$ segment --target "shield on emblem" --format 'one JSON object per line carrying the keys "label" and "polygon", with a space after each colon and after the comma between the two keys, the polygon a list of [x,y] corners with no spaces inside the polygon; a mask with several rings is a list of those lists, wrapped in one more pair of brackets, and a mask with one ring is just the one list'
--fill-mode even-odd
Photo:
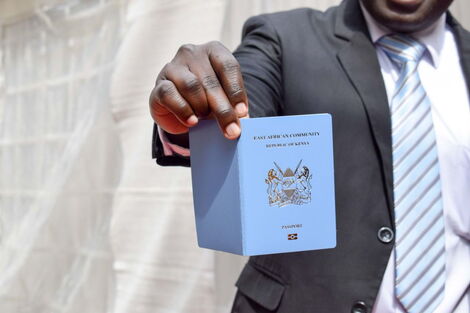
{"label": "shield on emblem", "polygon": [[291,200],[296,190],[295,180],[295,176],[293,172],[290,168],[287,168],[285,172],[283,173],[282,186],[282,192],[284,193],[288,200]]}

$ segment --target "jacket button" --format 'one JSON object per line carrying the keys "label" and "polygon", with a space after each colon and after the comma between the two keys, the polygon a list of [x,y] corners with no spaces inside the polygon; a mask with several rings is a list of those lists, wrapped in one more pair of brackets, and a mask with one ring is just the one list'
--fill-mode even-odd
{"label": "jacket button", "polygon": [[358,301],[352,306],[351,313],[367,313],[368,311],[367,307],[364,301]]}
{"label": "jacket button", "polygon": [[381,228],[380,228],[377,234],[378,238],[381,242],[386,244],[392,242],[394,238],[394,233],[392,229],[388,227],[383,227]]}

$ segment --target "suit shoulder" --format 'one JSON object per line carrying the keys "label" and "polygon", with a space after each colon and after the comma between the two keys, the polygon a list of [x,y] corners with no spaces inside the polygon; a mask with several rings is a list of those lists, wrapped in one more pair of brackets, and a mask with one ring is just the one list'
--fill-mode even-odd
{"label": "suit shoulder", "polygon": [[267,24],[281,34],[288,34],[294,31],[300,31],[305,30],[306,27],[312,26],[317,29],[321,29],[326,32],[333,25],[337,11],[337,6],[333,6],[325,11],[321,11],[310,8],[300,8],[272,13],[258,15],[249,18],[245,24],[245,26]]}
{"label": "suit shoulder", "polygon": [[273,21],[274,23],[279,22],[285,22],[294,23],[298,21],[309,20],[313,19],[316,20],[322,20],[331,18],[334,14],[338,6],[333,6],[325,11],[321,11],[316,9],[308,8],[307,7],[271,13],[265,14],[260,15]]}

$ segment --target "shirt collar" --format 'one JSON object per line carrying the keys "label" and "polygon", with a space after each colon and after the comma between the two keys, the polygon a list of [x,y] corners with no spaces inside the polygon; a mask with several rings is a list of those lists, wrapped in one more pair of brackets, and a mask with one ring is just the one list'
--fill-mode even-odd
{"label": "shirt collar", "polygon": [[[446,13],[444,13],[436,22],[425,29],[421,31],[410,34],[416,39],[423,44],[424,44],[428,52],[433,66],[438,67],[440,60],[440,56],[443,48],[444,42],[445,29]],[[359,1],[361,9],[365,19],[373,43],[375,43],[382,37],[392,33],[389,29],[378,23],[363,6],[362,1]]]}

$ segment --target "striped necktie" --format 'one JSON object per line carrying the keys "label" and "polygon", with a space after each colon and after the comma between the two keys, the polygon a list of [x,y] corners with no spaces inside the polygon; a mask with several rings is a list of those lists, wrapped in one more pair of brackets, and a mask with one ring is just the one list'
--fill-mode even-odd
{"label": "striped necktie", "polygon": [[445,283],[445,253],[444,222],[441,195],[439,165],[431,111],[431,104],[421,83],[417,69],[419,61],[424,53],[425,47],[413,38],[403,35],[391,35],[380,38],[378,44],[393,62],[401,69],[390,104],[392,128],[394,200],[394,207],[396,234],[395,251],[395,295],[408,313],[432,313],[443,299]]}

